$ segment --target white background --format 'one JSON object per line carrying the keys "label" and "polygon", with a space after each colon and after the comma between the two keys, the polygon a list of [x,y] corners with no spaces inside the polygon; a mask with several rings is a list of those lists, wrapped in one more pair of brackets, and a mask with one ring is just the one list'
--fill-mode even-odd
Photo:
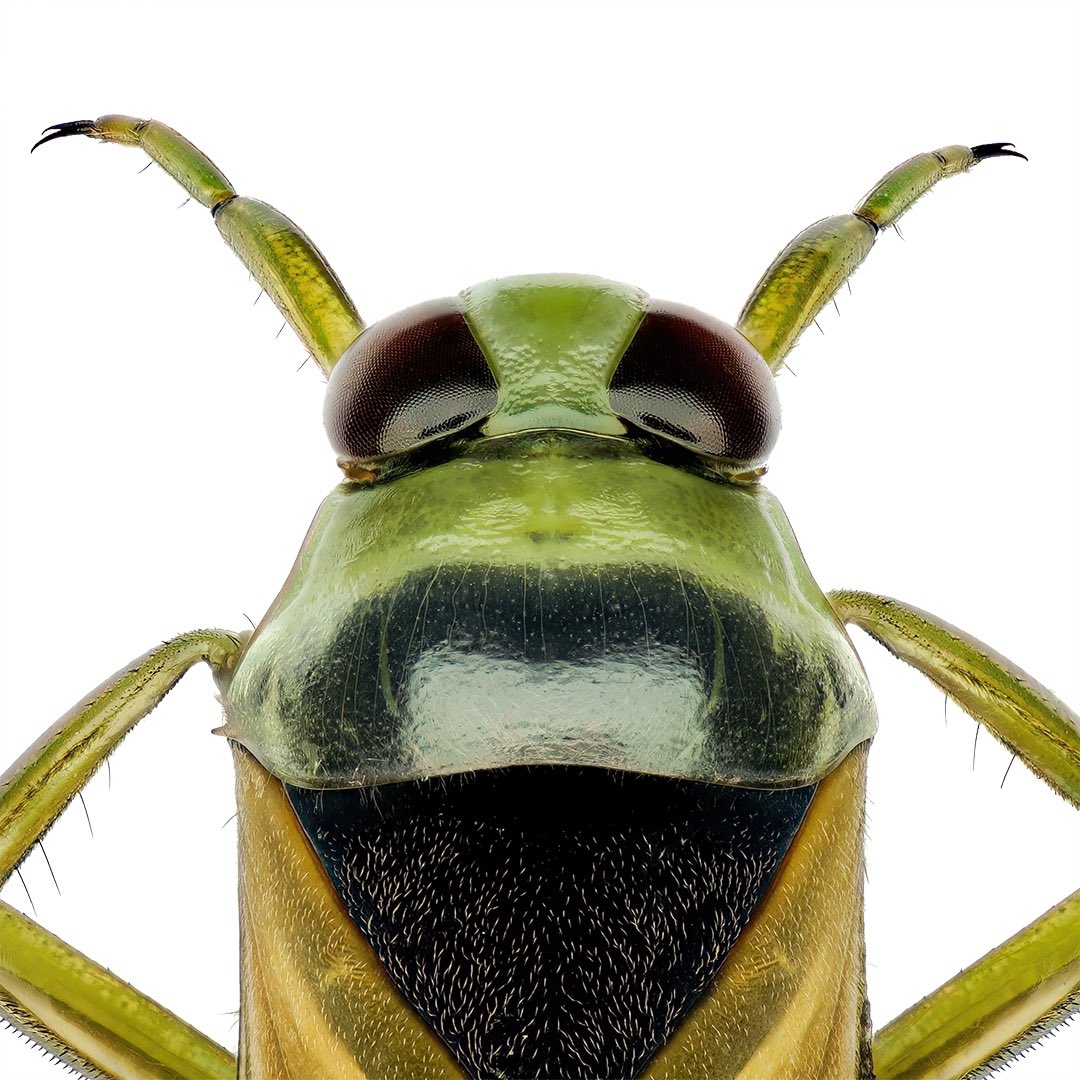
{"label": "white background", "polygon": [[[865,266],[792,355],[780,385],[786,425],[769,475],[821,584],[881,590],[938,613],[991,643],[1075,705],[1079,701],[1078,446],[1078,7],[1074,3],[864,4],[517,3],[34,5],[9,1],[3,10],[2,257],[2,753],[8,760],[87,689],[159,640],[202,624],[241,629],[268,606],[336,469],[320,428],[321,377],[269,304],[216,236],[208,215],[133,151],[72,139],[26,153],[44,125],[118,111],[164,119],[207,151],[238,187],[291,213],[322,247],[369,320],[491,276],[567,269],[625,280],[731,320],[775,251],[812,219],[850,209],[880,174],[912,153],[951,143],[1015,140],[1031,161],[995,160],[941,186],[880,242]],[[880,1024],[1076,888],[1080,846],[1077,817],[1016,764],[1000,788],[1009,757],[983,732],[972,767],[974,724],[923,680],[854,632],[880,700],[882,729],[873,752],[868,834],[868,970],[875,1021]],[[232,772],[208,676],[193,672],[85,791],[95,840],[77,803],[45,841],[62,893],[58,896],[39,851],[22,868],[40,920],[227,1044],[236,1041],[236,924]],[[1013,1067],[1010,1078],[1078,1076],[1080,1024]],[[2,1080],[60,1075],[8,1033],[0,1033]],[[28,907],[17,880],[3,895]]]}

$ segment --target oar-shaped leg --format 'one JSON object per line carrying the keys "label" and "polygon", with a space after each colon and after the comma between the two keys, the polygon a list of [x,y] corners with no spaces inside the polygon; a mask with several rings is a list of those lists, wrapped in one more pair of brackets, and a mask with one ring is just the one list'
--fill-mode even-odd
{"label": "oar-shaped leg", "polygon": [[35,147],[65,136],[84,135],[99,140],[140,147],[186,189],[191,197],[210,209],[221,234],[271,298],[325,372],[330,371],[345,349],[365,327],[349,296],[317,247],[291,220],[271,206],[254,199],[238,196],[227,178],[208,157],[176,131],[157,121],[110,114],[94,121],[75,121],[54,125]]}
{"label": "oar-shaped leg", "polygon": [[1080,890],[887,1024],[873,1039],[873,1055],[877,1080],[946,1080],[967,1076],[978,1067],[982,1077],[1013,1060],[1040,1038],[1080,1009]]}
{"label": "oar-shaped leg", "polygon": [[1003,142],[972,147],[952,146],[918,155],[896,167],[878,182],[852,213],[825,218],[811,225],[791,241],[774,260],[756,286],[739,316],[737,328],[759,351],[775,372],[800,335],[868,254],[881,230],[896,223],[919,197],[943,179],[967,171],[983,159],[1002,156],[1025,157]]}
{"label": "oar-shaped leg", "polygon": [[[235,1062],[228,1052],[25,917],[5,905],[0,906],[0,1015],[66,1062],[90,1076],[107,1075],[127,1079],[168,1076],[205,1080],[235,1077]],[[183,674],[201,660],[209,664],[218,678],[227,677],[239,656],[245,636],[213,629],[184,634],[142,656],[103,683],[38,739],[0,779],[0,885],[135,724],[161,701]]]}
{"label": "oar-shaped leg", "polygon": [[[887,1025],[873,1040],[874,1062],[879,1080],[902,1077],[947,1080],[1008,1063],[1049,1030],[1080,1009],[1080,891],[1071,896]],[[865,630],[897,656],[916,667],[987,728],[1043,780],[1073,805],[1080,806],[1080,718],[1050,691],[980,641],[929,614],[889,598],[866,593],[842,591],[828,596],[840,619]]]}

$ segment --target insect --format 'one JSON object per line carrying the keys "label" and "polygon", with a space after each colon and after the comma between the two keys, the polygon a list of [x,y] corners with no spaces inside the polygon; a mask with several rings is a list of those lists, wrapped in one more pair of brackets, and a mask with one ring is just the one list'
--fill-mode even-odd
{"label": "insect", "polygon": [[[866,751],[877,721],[868,683],[841,623],[859,625],[930,677],[1069,801],[1080,799],[1080,726],[1074,713],[1036,682],[970,636],[907,604],[866,593],[820,593],[762,473],[779,429],[774,373],[800,334],[874,243],[929,186],[991,157],[1018,156],[1005,144],[945,148],[898,165],[854,211],[807,228],[773,261],[734,327],[617,282],[559,274],[499,279],[365,326],[338,280],[307,237],[277,210],[238,195],[212,161],[165,125],[115,116],[56,126],[42,142],[74,134],[143,147],[202,204],[330,377],[324,420],[344,478],[323,504],[279,597],[253,632],[195,631],[152,649],[80,703],[11,767],[0,798],[6,876],[125,734],[193,664],[208,662],[219,684],[237,772],[242,902],[241,1075],[690,1077],[963,1075],[1007,1060],[1077,1007],[1079,897],[1074,895],[870,1040],[862,972],[862,809]],[[119,1075],[224,1076],[237,1072],[231,1056],[6,906],[0,994],[5,1017],[79,1070]]]}

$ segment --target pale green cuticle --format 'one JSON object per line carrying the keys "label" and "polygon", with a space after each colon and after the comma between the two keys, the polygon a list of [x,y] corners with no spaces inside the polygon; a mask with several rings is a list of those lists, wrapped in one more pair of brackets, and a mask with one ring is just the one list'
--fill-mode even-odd
{"label": "pale green cuticle", "polygon": [[[411,578],[435,581],[445,568],[464,575],[477,566],[521,572],[523,589],[531,577],[566,571],[603,575],[636,574],[671,573],[704,589],[711,625],[722,630],[737,596],[757,611],[763,643],[749,662],[756,672],[732,671],[721,641],[713,649],[712,684],[643,751],[633,740],[657,720],[625,722],[617,709],[598,721],[614,749],[584,763],[614,767],[623,759],[642,771],[722,782],[787,786],[819,779],[853,746],[872,735],[876,721],[865,677],[841,626],[807,569],[780,505],[762,487],[738,487],[643,456],[611,409],[607,390],[622,355],[645,315],[647,298],[642,290],[601,279],[566,275],[535,275],[489,282],[463,292],[460,307],[496,376],[500,398],[479,439],[449,461],[365,486],[345,484],[326,499],[289,579],[258,631],[226,699],[230,729],[276,776],[307,787],[389,782],[459,767],[495,767],[462,754],[461,718],[420,719],[397,699],[393,674],[406,660],[390,656],[383,625],[376,679],[388,726],[376,747],[366,735],[333,769],[324,767],[320,746],[344,746],[358,731],[344,718],[356,684],[323,673],[353,621],[375,602],[397,604],[397,589]],[[733,743],[720,732],[734,681],[749,678],[769,696],[768,643],[807,674],[808,685],[833,686],[818,704],[796,688],[748,719],[747,735]],[[407,755],[420,750],[395,748],[373,765],[381,746],[417,724],[436,725],[446,746],[413,770]],[[537,745],[504,705],[481,712],[494,733],[489,748],[527,755]],[[656,677],[651,694],[664,695],[699,669],[685,663],[667,677]],[[482,697],[490,688],[475,675],[469,692]]]}
{"label": "pale green cuticle", "polygon": [[607,391],[615,369],[644,316],[648,297],[641,289],[595,277],[559,273],[504,278],[475,286],[461,293],[462,312],[490,364],[499,387],[499,400],[483,431],[489,436],[553,427],[613,435],[624,435],[627,429],[611,410]]}
{"label": "pale green cuticle", "polygon": [[[720,586],[705,607],[747,597],[765,617],[763,635],[806,643],[784,660],[819,657],[859,668],[836,615],[810,576],[780,506],[764,489],[739,490],[638,457],[606,398],[612,372],[645,312],[643,292],[603,280],[547,275],[489,283],[463,293],[463,308],[501,385],[486,435],[505,436],[472,446],[456,461],[366,489],[346,483],[325,501],[290,577],[248,648],[243,636],[210,630],[184,635],[132,663],[79,704],[14,766],[5,781],[10,828],[2,829],[9,871],[129,728],[150,710],[188,666],[202,659],[212,666],[230,711],[243,697],[259,664],[302,690],[313,673],[309,658],[341,629],[347,612],[413,575],[478,564],[602,574],[615,567],[666,567]],[[877,1033],[873,1061],[877,1076],[983,1075],[1021,1054],[1077,1007],[1079,894],[1073,895]],[[222,234],[274,300],[326,373],[365,324],[317,248],[288,218],[236,192],[210,159],[175,131],[155,121],[115,115],[56,126],[42,142],[75,134],[142,148],[214,215]],[[0,975],[57,997],[73,1027],[61,1038],[11,1000],[5,1014],[44,1047],[95,1076],[100,1071],[81,1050],[107,1036],[111,1072],[142,1075],[150,1059],[169,1075],[205,1079],[236,1075],[235,1059],[8,906],[0,905],[6,935]],[[925,613],[871,593],[832,593],[836,613],[869,631],[939,684],[1067,798],[1078,801],[1077,717],[1035,681],[974,638]],[[952,146],[911,158],[884,176],[851,214],[818,222],[789,244],[761,279],[737,325],[774,370],[819,310],[864,257],[878,231],[894,224],[927,189],[1012,144]],[[784,783],[825,775],[843,751],[873,731],[871,703],[828,731],[836,695],[819,709],[791,682],[788,693],[817,743],[806,772],[777,772]],[[261,748],[317,763],[338,731],[299,708],[276,731],[257,715],[233,716]],[[375,690],[384,692],[393,718],[409,704],[394,702],[386,613]],[[711,707],[743,673],[719,654],[706,700]],[[685,746],[657,764],[670,775],[684,775]],[[754,740],[772,734],[749,729],[748,755],[731,760],[754,767]],[[574,429],[592,436],[588,450],[566,432]],[[521,431],[563,428],[522,442]],[[852,677],[846,684],[858,697],[866,682]]]}
{"label": "pale green cuticle", "polygon": [[[771,744],[768,717],[761,741],[748,740],[735,758],[703,771],[670,748],[651,762],[650,771],[739,783],[749,779],[782,786],[823,776],[847,750],[871,735],[876,724],[868,687],[847,638],[806,566],[780,505],[764,487],[745,489],[712,481],[642,457],[630,442],[561,433],[481,441],[460,458],[377,486],[342,485],[325,500],[295,568],[248,650],[225,696],[231,731],[281,778],[313,787],[372,780],[311,774],[312,748],[334,736],[318,729],[339,723],[339,701],[312,704],[306,682],[313,665],[331,652],[352,614],[375,596],[389,595],[407,578],[480,566],[537,572],[651,572],[665,568],[723,594],[744,597],[764,615],[774,638],[815,664],[830,656],[854,689],[847,706],[835,701],[808,725],[796,748]],[[710,686],[702,699],[715,703],[722,688]],[[390,694],[385,672],[379,671],[380,694]]]}

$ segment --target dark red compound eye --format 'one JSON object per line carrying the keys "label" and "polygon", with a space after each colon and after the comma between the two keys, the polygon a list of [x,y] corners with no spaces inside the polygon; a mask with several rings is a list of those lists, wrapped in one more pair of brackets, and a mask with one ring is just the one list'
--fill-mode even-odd
{"label": "dark red compound eye", "polygon": [[366,459],[399,453],[471,426],[491,413],[497,398],[497,385],[484,355],[452,299],[440,299],[415,306],[387,318],[366,329],[345,352],[330,377],[324,408],[324,422],[331,444],[340,457]]}
{"label": "dark red compound eye", "polygon": [[738,331],[717,319],[683,305],[652,301],[645,317],[617,367],[608,393],[613,412],[637,427],[677,443],[698,453],[747,465],[763,464],[779,433],[780,410],[773,375],[762,357]]}

